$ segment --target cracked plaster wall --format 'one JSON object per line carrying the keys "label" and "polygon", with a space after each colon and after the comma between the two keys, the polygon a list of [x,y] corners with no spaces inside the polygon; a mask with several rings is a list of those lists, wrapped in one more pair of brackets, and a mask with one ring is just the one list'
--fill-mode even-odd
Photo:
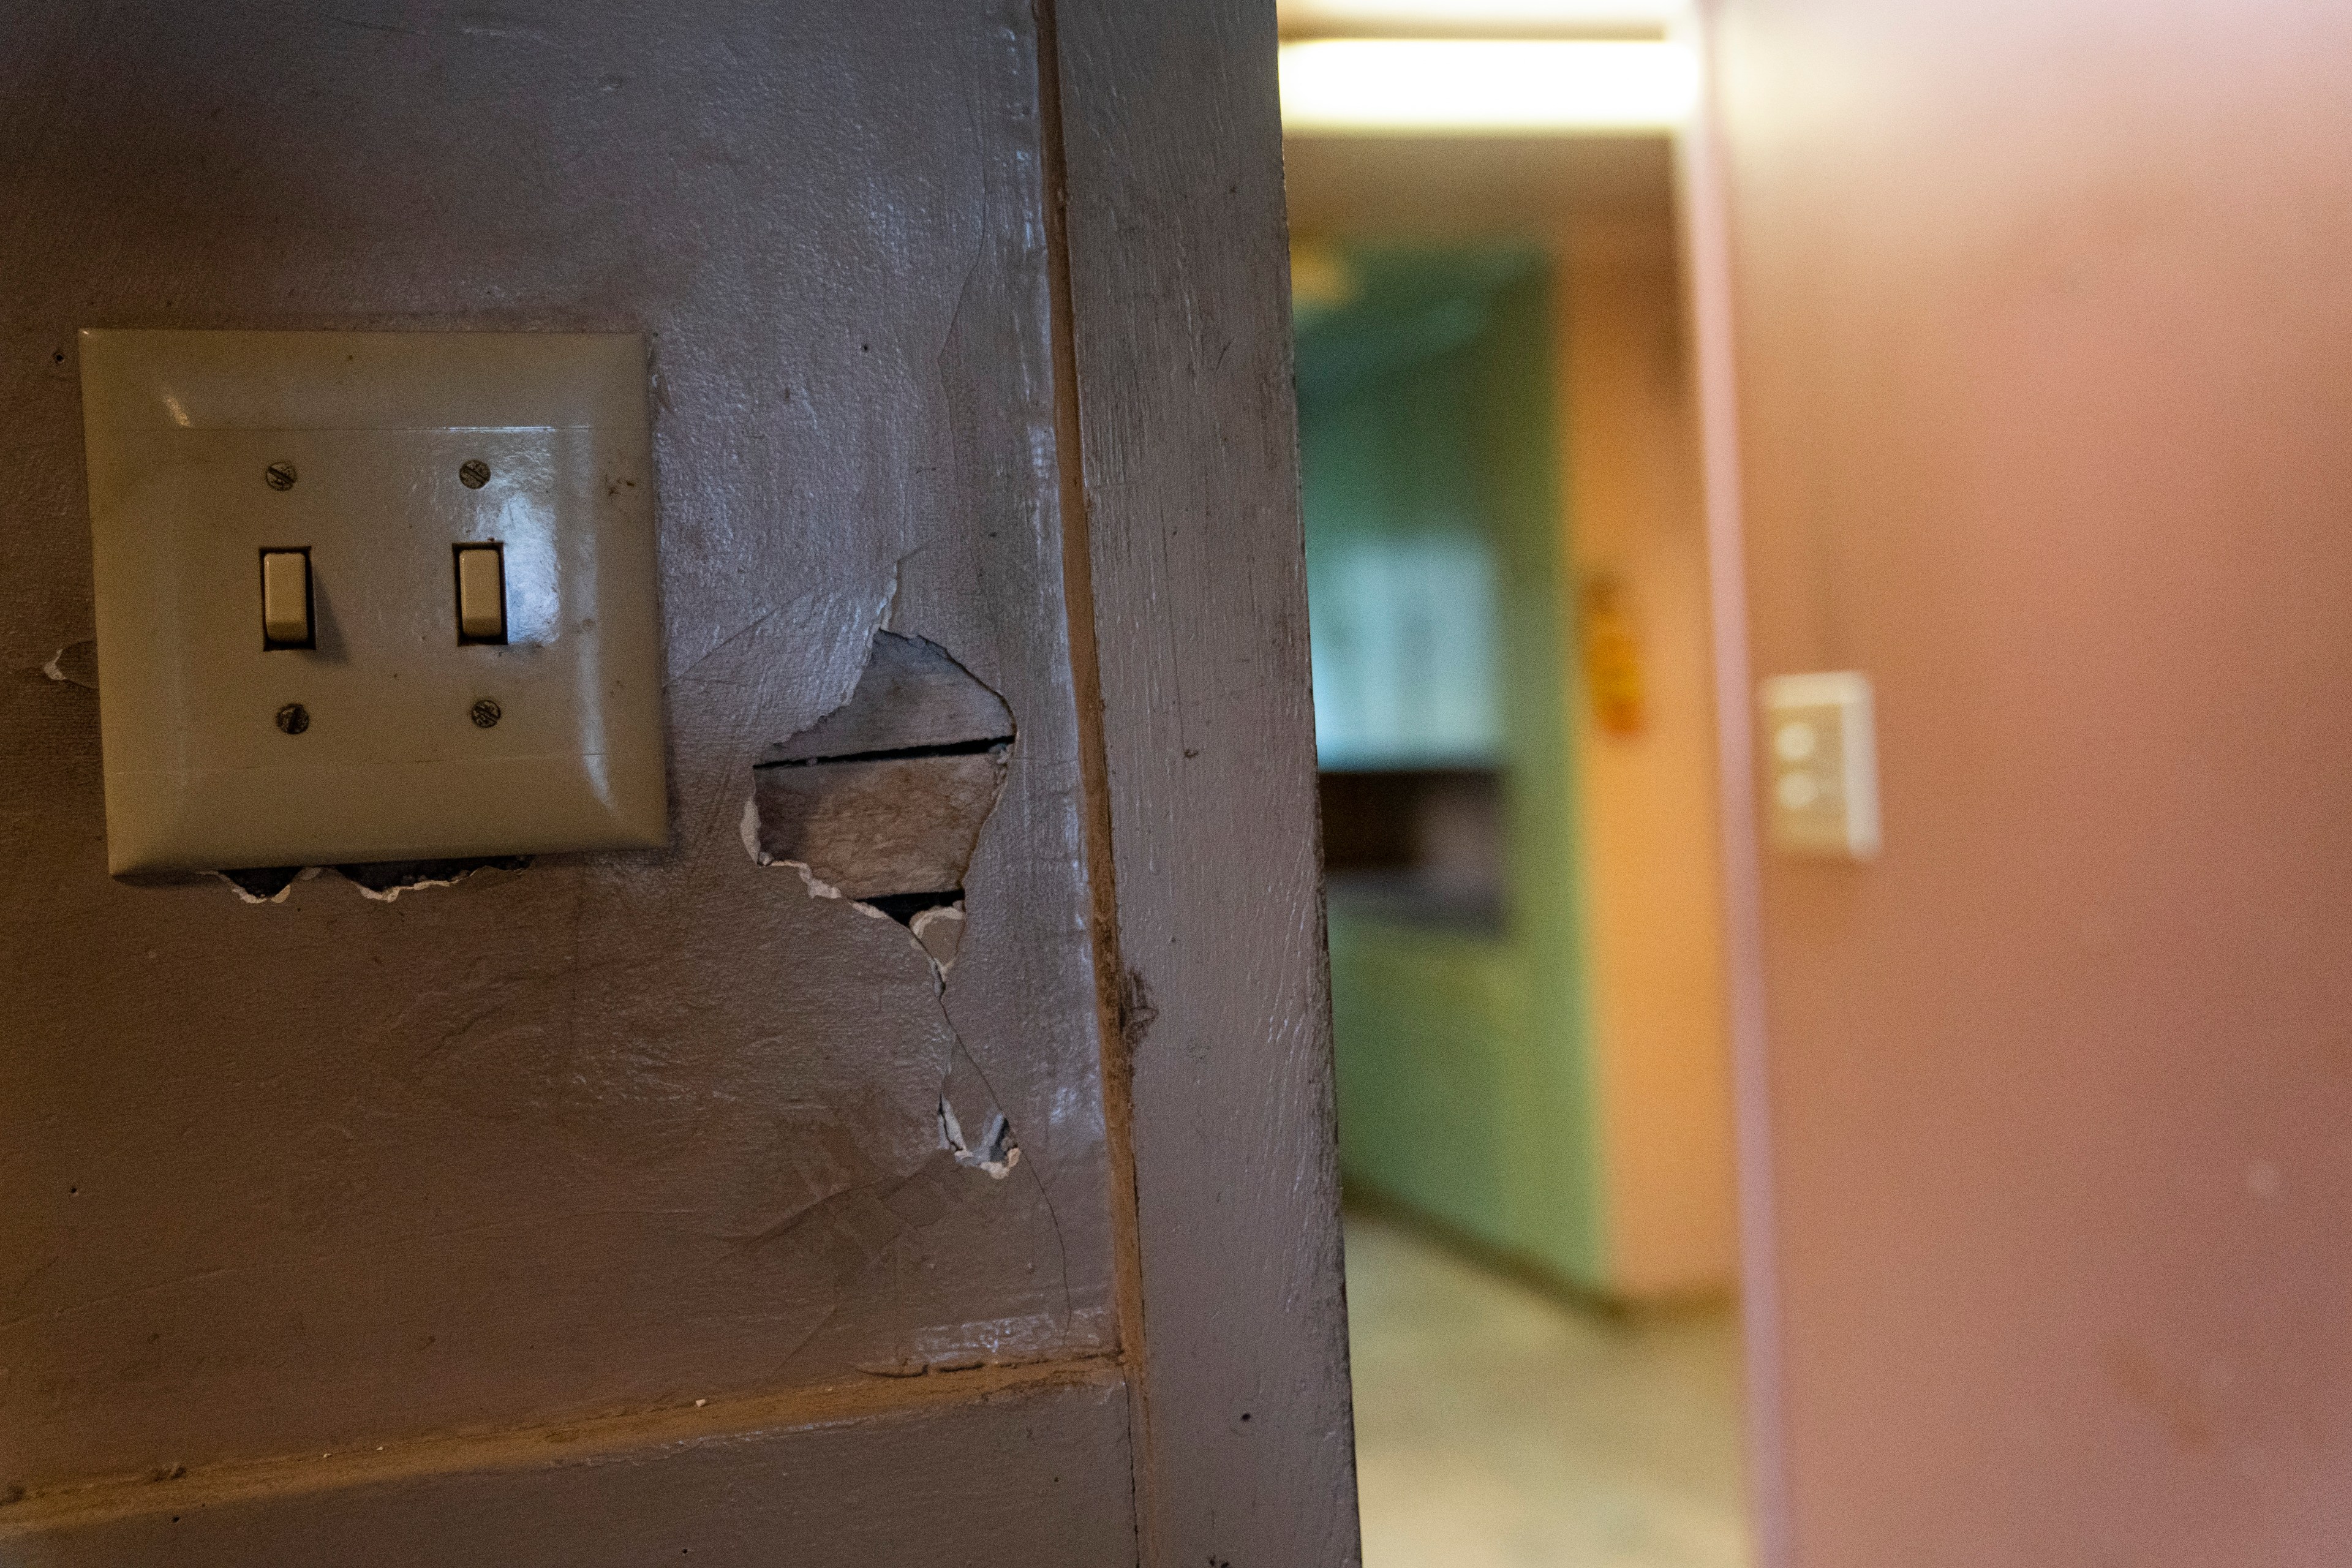
{"label": "cracked plaster wall", "polygon": [[[715,1398],[747,1390],[1102,1352],[1111,1346],[1107,1189],[1054,471],[1034,47],[1025,4],[704,5],[678,14],[593,4],[509,27],[441,4],[353,0],[334,18],[223,3],[119,16],[104,5],[16,15],[0,61],[0,416],[15,447],[0,605],[0,1495],[82,1478]],[[85,326],[641,329],[652,341],[675,832],[664,853],[551,857],[384,900],[321,876],[247,906],[214,881],[134,889],[106,879],[74,330]],[[973,846],[951,984],[908,931],[754,863],[740,842],[746,770],[845,699],[883,627],[946,647],[1016,718],[1002,792]]]}

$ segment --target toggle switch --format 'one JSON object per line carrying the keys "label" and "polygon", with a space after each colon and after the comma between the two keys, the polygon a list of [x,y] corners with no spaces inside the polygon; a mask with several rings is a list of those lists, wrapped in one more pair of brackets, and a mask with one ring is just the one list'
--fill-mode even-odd
{"label": "toggle switch", "polygon": [[502,644],[508,641],[502,551],[499,545],[460,545],[456,548],[459,641],[470,644]]}
{"label": "toggle switch", "polygon": [[315,646],[312,625],[309,552],[302,549],[272,549],[260,552],[264,642],[265,649],[309,648]]}

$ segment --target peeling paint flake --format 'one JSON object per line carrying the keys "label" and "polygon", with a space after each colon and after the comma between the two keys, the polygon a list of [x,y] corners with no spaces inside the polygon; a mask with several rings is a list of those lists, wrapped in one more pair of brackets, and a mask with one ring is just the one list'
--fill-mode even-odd
{"label": "peeling paint flake", "polygon": [[966,918],[963,903],[960,900],[950,905],[934,905],[918,910],[908,922],[914,938],[942,973],[951,967],[960,946]]}
{"label": "peeling paint flake", "polygon": [[943,1095],[939,1103],[939,1117],[942,1142],[960,1165],[981,1170],[1000,1182],[1009,1176],[1021,1159],[1021,1151],[1013,1141],[1008,1119],[1000,1111],[990,1115],[985,1132],[977,1148],[968,1142],[952,1106]]}
{"label": "peeling paint flake", "polygon": [[71,684],[95,690],[99,685],[95,639],[82,639],[60,647],[41,668],[41,673],[52,681]]}
{"label": "peeling paint flake", "polygon": [[[355,885],[366,899],[391,903],[405,891],[452,886],[478,871],[488,869],[520,870],[531,864],[530,856],[519,856],[338,865],[331,868]],[[217,873],[247,904],[284,903],[295,883],[315,879],[324,868],[294,866],[225,869]]]}

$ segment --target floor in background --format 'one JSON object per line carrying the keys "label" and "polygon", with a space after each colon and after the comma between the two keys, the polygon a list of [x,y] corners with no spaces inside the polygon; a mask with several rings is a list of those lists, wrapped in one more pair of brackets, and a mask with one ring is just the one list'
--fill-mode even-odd
{"label": "floor in background", "polygon": [[1739,1568],[1748,1561],[1741,1493],[1737,1321],[1728,1308],[1610,1321],[1484,1269],[1391,1220],[1350,1214],[1345,1237],[1365,1568]]}

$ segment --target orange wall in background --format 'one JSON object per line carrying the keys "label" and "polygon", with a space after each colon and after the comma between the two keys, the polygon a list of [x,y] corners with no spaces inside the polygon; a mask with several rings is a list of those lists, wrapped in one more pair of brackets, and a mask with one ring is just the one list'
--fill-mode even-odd
{"label": "orange wall in background", "polygon": [[[1568,688],[1579,721],[1575,751],[1582,804],[1593,1031],[1591,1074],[1601,1150],[1604,1247],[1617,1291],[1640,1300],[1727,1289],[1736,1268],[1730,1099],[1725,1007],[1714,722],[1705,529],[1681,282],[1665,226],[1586,224],[1557,239],[1556,316],[1568,554],[1581,589],[1580,643]],[[1590,689],[1598,662],[1604,680],[1618,658],[1630,659],[1632,692]]]}
{"label": "orange wall in background", "polygon": [[1885,852],[1869,866],[1765,858],[1760,893],[1763,1070],[1743,1078],[1753,1172],[1770,1178],[1751,1257],[1776,1310],[1757,1321],[1774,1563],[1806,1568],[2322,1568],[2352,1559],[2352,5],[2188,0],[1723,0],[1716,30],[1753,671],[1866,670],[1878,693]]}

